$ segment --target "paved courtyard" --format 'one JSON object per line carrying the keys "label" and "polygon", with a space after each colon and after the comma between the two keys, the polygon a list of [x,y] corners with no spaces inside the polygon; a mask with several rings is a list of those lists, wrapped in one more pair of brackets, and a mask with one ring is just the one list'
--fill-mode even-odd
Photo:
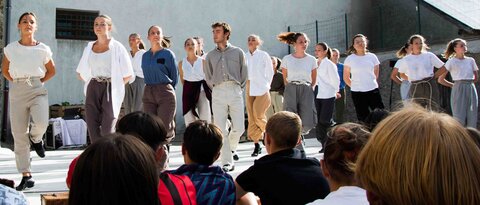
{"label": "paved courtyard", "polygon": [[[52,192],[63,192],[68,190],[65,183],[66,174],[70,163],[72,159],[80,154],[83,150],[55,150],[55,151],[46,151],[46,157],[42,159],[37,156],[34,151],[31,154],[33,162],[32,163],[32,174],[35,180],[35,187],[24,191],[31,205],[40,205],[40,194]],[[8,149],[0,148],[0,178],[14,179],[16,184],[20,183],[21,177],[17,172],[15,164],[15,160],[13,152]],[[234,179],[243,171],[253,164],[253,162],[256,158],[250,156],[254,147],[252,142],[244,142],[239,145],[237,153],[238,152],[240,159],[236,162],[234,171],[230,172]],[[170,169],[174,169],[183,164],[183,158],[181,154],[181,146],[175,145],[171,147]],[[319,158],[323,155],[318,153],[321,145],[314,139],[305,139],[307,156]],[[266,150],[263,148],[260,157],[266,155]],[[221,163],[217,161],[216,164]]]}

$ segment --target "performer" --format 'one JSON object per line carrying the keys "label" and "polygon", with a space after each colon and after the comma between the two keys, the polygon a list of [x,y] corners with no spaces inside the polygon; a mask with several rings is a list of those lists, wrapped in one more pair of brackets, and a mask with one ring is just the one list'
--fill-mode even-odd
{"label": "performer", "polygon": [[132,83],[126,84],[125,88],[125,92],[124,107],[125,115],[132,112],[139,111],[143,111],[142,101],[143,93],[145,85],[143,71],[141,67],[142,56],[145,52],[145,46],[139,34],[134,33],[129,35],[129,43],[131,50],[130,52],[133,70],[135,75],[135,79]]}
{"label": "performer", "polygon": [[283,102],[284,100],[283,95],[285,87],[281,66],[281,60],[275,56],[271,56],[272,64],[274,72],[273,78],[270,87],[271,104],[266,113],[268,119],[276,113],[283,110]]}
{"label": "performer", "polygon": [[340,83],[339,88],[340,97],[335,100],[335,120],[336,124],[340,124],[345,122],[344,119],[344,113],[346,105],[346,99],[345,82],[343,79],[343,73],[344,67],[343,63],[339,62],[340,53],[338,49],[334,48],[332,50],[332,54],[330,60],[337,65],[338,75],[340,79]]}
{"label": "performer", "polygon": [[474,83],[478,82],[478,66],[473,58],[465,56],[465,52],[467,51],[467,43],[465,40],[457,38],[448,43],[444,56],[450,59],[446,62],[445,67],[451,75],[454,82],[450,82],[445,79],[447,73],[440,75],[439,80],[441,84],[452,88],[451,97],[451,105],[453,117],[457,119],[463,126],[477,128],[478,102],[478,95]]}
{"label": "performer", "polygon": [[4,56],[2,62],[2,71],[3,75],[9,82],[9,94],[10,116],[11,129],[14,141],[14,150],[17,169],[22,175],[22,179],[16,190],[20,191],[34,186],[34,181],[31,174],[31,169],[30,146],[33,146],[38,156],[44,159],[45,155],[42,138],[48,126],[49,111],[48,96],[44,83],[50,79],[55,75],[55,67],[50,48],[46,45],[36,40],[34,35],[37,30],[37,18],[35,14],[31,12],[26,12],[21,15],[18,21],[17,27],[20,33],[20,40],[8,44],[4,49]]}
{"label": "performer", "polygon": [[115,126],[125,94],[125,84],[130,81],[133,82],[135,78],[130,57],[127,50],[122,44],[111,37],[112,23],[112,19],[106,15],[99,15],[94,22],[94,31],[97,37],[96,41],[89,42],[83,52],[83,54],[76,70],[80,79],[85,82],[85,95],[86,93],[85,107],[86,121],[91,143],[93,143],[105,135],[115,132]]}
{"label": "performer", "polygon": [[178,67],[181,81],[183,85],[182,101],[183,107],[183,114],[185,121],[185,125],[187,126],[194,121],[200,119],[209,122],[211,121],[211,112],[210,108],[211,94],[211,90],[208,86],[205,80],[205,75],[203,69],[203,59],[196,54],[198,45],[197,41],[193,38],[188,38],[184,44],[185,51],[187,52],[187,56],[180,61]]}
{"label": "performer", "polygon": [[270,105],[271,101],[269,90],[274,73],[274,69],[269,54],[259,49],[263,42],[258,35],[251,34],[248,38],[248,45],[249,51],[246,55],[248,74],[248,79],[246,87],[246,105],[248,116],[248,128],[247,132],[250,139],[254,141],[255,148],[251,156],[254,157],[261,153],[261,148],[259,142],[263,137],[267,121],[266,112]]}
{"label": "performer", "polygon": [[397,51],[396,55],[399,59],[395,64],[390,77],[395,83],[400,84],[400,89],[401,99],[403,100],[407,100],[408,98],[408,93],[411,83],[407,80],[402,79],[398,74],[399,66],[400,68],[401,63],[403,63],[403,58],[406,56],[411,54],[411,45],[407,42],[401,49]]}

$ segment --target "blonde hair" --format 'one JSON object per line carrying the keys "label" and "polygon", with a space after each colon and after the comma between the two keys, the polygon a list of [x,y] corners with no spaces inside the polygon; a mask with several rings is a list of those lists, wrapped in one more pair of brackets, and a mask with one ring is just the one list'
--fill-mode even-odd
{"label": "blonde hair", "polygon": [[260,38],[261,37],[255,34],[250,34],[247,38],[247,40],[251,37],[255,38],[258,42],[259,43],[258,45],[259,47],[263,44],[263,40]]}
{"label": "blonde hair", "polygon": [[463,42],[465,45],[467,44],[466,41],[460,38],[458,38],[451,40],[447,45],[446,50],[444,52],[444,57],[448,59],[449,58],[456,55],[455,48],[459,42]]}
{"label": "blonde hair", "polygon": [[389,116],[378,125],[358,158],[355,172],[359,184],[368,191],[376,196],[379,201],[371,201],[372,204],[480,204],[480,150],[474,143],[463,126],[454,119],[446,114],[426,110],[415,105],[407,105],[409,106]]}
{"label": "blonde hair", "polygon": [[310,41],[306,34],[301,32],[283,32],[278,35],[277,34],[277,39],[281,42],[285,43],[289,45],[293,45],[297,40],[300,36],[304,36],[307,42],[311,42]]}
{"label": "blonde hair", "polygon": [[430,49],[426,43],[426,39],[422,36],[418,34],[414,34],[416,35],[413,35],[409,38],[408,43],[413,45],[413,41],[416,39],[420,39],[422,43],[422,52],[426,51],[426,50]]}

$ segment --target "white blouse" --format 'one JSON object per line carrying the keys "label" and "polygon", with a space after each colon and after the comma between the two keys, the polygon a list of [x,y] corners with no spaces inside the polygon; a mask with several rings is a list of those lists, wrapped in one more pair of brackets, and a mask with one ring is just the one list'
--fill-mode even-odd
{"label": "white blouse", "polygon": [[351,91],[360,92],[365,92],[373,90],[379,87],[378,86],[377,79],[374,70],[375,66],[379,65],[380,63],[376,55],[372,53],[367,53],[362,56],[354,54],[349,55],[345,60],[344,65],[350,67],[351,81]]}
{"label": "white blouse", "polygon": [[102,53],[100,53],[90,52],[90,55],[88,61],[88,65],[90,66],[92,75],[94,77],[105,77],[110,78],[112,69],[111,68],[111,61],[112,55],[110,50],[108,50]]}
{"label": "white blouse", "polygon": [[461,80],[474,80],[474,71],[478,71],[478,67],[473,58],[469,57],[465,57],[464,59],[452,58],[447,61],[445,65],[446,69],[451,73],[452,78],[454,81]]}
{"label": "white blouse", "polygon": [[183,78],[185,80],[191,82],[195,82],[200,81],[205,79],[205,75],[203,69],[203,59],[199,57],[194,63],[193,65],[186,59],[188,58],[183,58],[182,62]]}
{"label": "white blouse", "polygon": [[405,56],[399,66],[399,73],[405,73],[408,77],[408,81],[416,81],[431,77],[434,75],[434,67],[441,68],[444,64],[436,55],[430,52],[422,52],[421,54],[415,55],[413,54]]}
{"label": "white blouse", "polygon": [[340,78],[338,74],[338,70],[336,64],[335,64],[327,58],[323,58],[325,59],[322,59],[318,68],[317,69],[317,77],[318,93],[316,97],[318,99],[328,99],[336,96],[336,93],[339,92]]}
{"label": "white blouse", "polygon": [[143,71],[141,67],[142,61],[142,57],[143,55],[146,51],[142,49],[138,51],[137,51],[133,57],[131,57],[132,65],[135,76],[142,78],[144,78],[144,76]]}
{"label": "white blouse", "polygon": [[46,72],[45,64],[52,60],[52,52],[50,48],[45,44],[41,43],[35,46],[25,46],[21,45],[17,40],[7,45],[4,49],[4,53],[6,57],[10,62],[9,70],[10,76],[14,79],[18,78],[35,77],[44,77]]}
{"label": "white blouse", "polygon": [[313,70],[317,68],[317,63],[316,59],[312,56],[308,54],[306,54],[306,56],[302,58],[296,58],[291,54],[286,56],[282,59],[281,68],[287,69],[288,73],[287,74],[287,81],[290,82],[295,81],[312,83],[311,74],[312,70]]}
{"label": "white blouse", "polygon": [[250,80],[250,85],[249,96],[261,96],[267,93],[270,89],[271,82],[273,77],[274,73],[272,62],[269,54],[264,51],[256,49],[253,53],[247,52],[246,55],[248,74],[248,80]]}

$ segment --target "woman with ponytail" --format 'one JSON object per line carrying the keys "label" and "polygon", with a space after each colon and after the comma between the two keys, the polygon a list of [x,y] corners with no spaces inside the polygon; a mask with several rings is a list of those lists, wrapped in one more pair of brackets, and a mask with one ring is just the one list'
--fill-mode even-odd
{"label": "woman with ponytail", "polygon": [[[296,113],[300,116],[302,123],[302,136],[308,134],[311,129],[317,124],[316,111],[314,104],[314,96],[313,89],[316,84],[317,69],[317,62],[315,58],[307,53],[305,53],[309,43],[309,39],[305,33],[286,32],[278,35],[277,37],[279,41],[293,46],[294,50],[294,53],[288,55],[283,58],[281,66],[285,85],[284,98],[284,110]],[[299,148],[303,151],[303,143],[300,143]]]}
{"label": "woman with ponytail", "polygon": [[[474,83],[476,83],[478,79],[478,66],[473,58],[465,56],[465,52],[467,51],[467,43],[465,40],[457,38],[448,43],[444,56],[450,59],[446,62],[445,67],[448,72],[441,75],[440,76],[438,82],[443,85],[452,88],[451,97],[451,105],[453,117],[457,119],[463,126],[477,128],[478,96]],[[449,71],[454,82],[450,82],[444,78]]]}
{"label": "woman with ponytail", "polygon": [[333,126],[334,122],[332,118],[335,105],[335,99],[340,97],[339,88],[340,83],[340,79],[338,74],[337,67],[333,62],[328,59],[331,57],[332,52],[330,48],[326,43],[322,42],[323,43],[318,43],[315,47],[315,53],[318,59],[319,63],[317,70],[317,93],[315,101],[315,104],[317,112],[317,118],[318,122],[316,127],[317,131],[317,139],[322,145],[322,151],[325,147],[325,141],[327,137],[327,132],[329,128]]}
{"label": "woman with ponytail", "polygon": [[396,53],[397,58],[399,58],[395,64],[393,69],[392,70],[390,77],[394,82],[400,85],[400,89],[401,99],[403,100],[407,100],[408,98],[408,93],[410,86],[411,85],[409,81],[401,78],[398,73],[399,67],[403,62],[403,58],[406,56],[411,54],[411,44],[407,43],[401,48]]}
{"label": "woman with ponytail", "polygon": [[124,105],[125,115],[132,112],[139,111],[143,111],[142,101],[143,93],[145,85],[143,72],[141,66],[142,57],[145,52],[145,46],[139,34],[135,33],[131,33],[129,37],[129,44],[131,49],[130,52],[133,69],[135,75],[135,79],[132,83],[126,84],[125,89],[125,94]]}
{"label": "woman with ponytail", "polygon": [[144,111],[147,113],[155,115],[161,118],[167,129],[167,141],[170,142],[175,135],[175,124],[174,119],[176,108],[175,86],[178,80],[178,71],[175,58],[175,54],[167,48],[170,47],[170,42],[168,38],[164,37],[161,27],[155,25],[148,28],[148,40],[150,41],[151,47],[143,56],[142,61],[142,69],[145,76],[145,86],[143,99]]}

